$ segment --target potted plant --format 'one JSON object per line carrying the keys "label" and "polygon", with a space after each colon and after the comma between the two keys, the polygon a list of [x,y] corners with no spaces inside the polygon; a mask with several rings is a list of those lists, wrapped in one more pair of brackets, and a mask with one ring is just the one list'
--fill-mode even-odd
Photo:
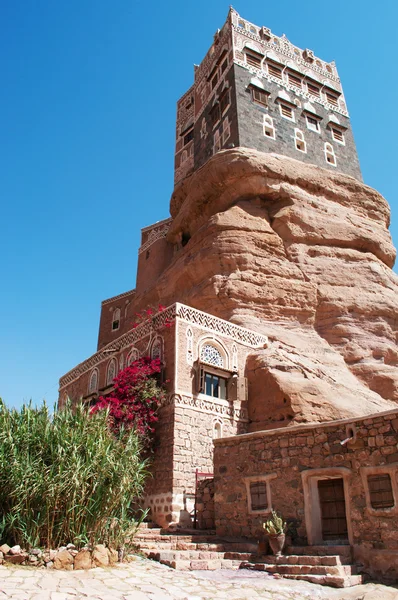
{"label": "potted plant", "polygon": [[276,511],[272,510],[270,519],[263,523],[263,527],[268,536],[271,549],[274,555],[279,556],[281,555],[285,542],[286,536],[286,532],[288,528],[288,524],[283,519]]}

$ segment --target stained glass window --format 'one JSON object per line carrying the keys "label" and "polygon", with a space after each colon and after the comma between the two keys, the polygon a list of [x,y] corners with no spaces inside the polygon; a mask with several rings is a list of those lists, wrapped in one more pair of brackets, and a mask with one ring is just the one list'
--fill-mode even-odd
{"label": "stained glass window", "polygon": [[221,354],[217,348],[210,344],[205,344],[202,348],[200,358],[201,362],[202,362],[223,368],[224,366],[224,362],[223,358]]}
{"label": "stained glass window", "polygon": [[91,374],[89,382],[89,393],[92,393],[97,391],[98,385],[98,372],[95,368]]}

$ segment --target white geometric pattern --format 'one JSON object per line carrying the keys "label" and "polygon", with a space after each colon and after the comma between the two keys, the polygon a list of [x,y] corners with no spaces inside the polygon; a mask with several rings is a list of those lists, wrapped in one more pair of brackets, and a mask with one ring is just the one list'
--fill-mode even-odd
{"label": "white geometric pattern", "polygon": [[218,367],[223,368],[224,364],[223,358],[221,354],[217,348],[210,344],[206,344],[201,348],[200,358],[201,362],[202,362]]}

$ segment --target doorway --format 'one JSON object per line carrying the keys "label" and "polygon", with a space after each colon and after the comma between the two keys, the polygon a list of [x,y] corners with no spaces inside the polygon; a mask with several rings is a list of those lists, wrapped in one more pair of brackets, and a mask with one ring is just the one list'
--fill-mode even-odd
{"label": "doorway", "polygon": [[346,507],[344,489],[344,482],[343,478],[318,480],[318,489],[321,518],[322,540],[326,543],[342,543],[347,543],[348,539],[348,533],[346,513]]}

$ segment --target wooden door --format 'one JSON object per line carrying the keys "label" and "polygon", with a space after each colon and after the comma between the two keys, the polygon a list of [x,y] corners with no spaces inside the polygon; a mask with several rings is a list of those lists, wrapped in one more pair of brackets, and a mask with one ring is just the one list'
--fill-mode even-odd
{"label": "wooden door", "polygon": [[346,542],[348,538],[344,489],[344,483],[342,477],[337,479],[318,480],[318,487],[322,525],[322,537],[324,541],[328,541],[332,540],[336,541]]}

